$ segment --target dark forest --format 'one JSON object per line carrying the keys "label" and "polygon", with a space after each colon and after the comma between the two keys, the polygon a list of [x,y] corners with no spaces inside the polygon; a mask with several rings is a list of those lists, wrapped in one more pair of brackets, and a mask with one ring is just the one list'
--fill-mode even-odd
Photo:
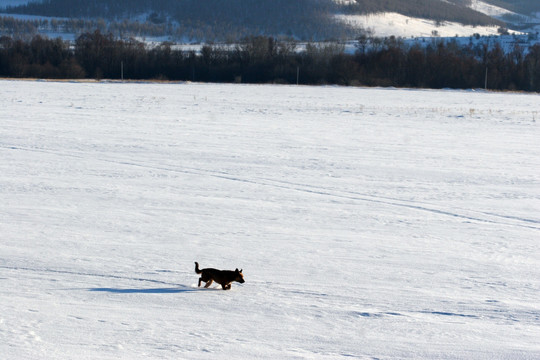
{"label": "dark forest", "polygon": [[112,79],[159,80],[213,82],[272,83],[295,84],[332,84],[356,86],[368,86],[430,88],[484,88],[487,74],[487,88],[497,90],[540,91],[540,45],[536,44],[526,49],[520,46],[506,52],[498,45],[476,44],[461,45],[456,42],[434,41],[426,45],[407,46],[395,38],[381,39],[369,46],[359,46],[354,54],[345,53],[343,46],[333,43],[310,43],[300,50],[294,42],[277,40],[271,37],[259,36],[246,38],[236,45],[205,45],[199,52],[178,50],[166,43],[150,48],[138,41],[116,39],[111,34],[96,32],[81,34],[74,43],[38,36],[26,41],[5,36],[0,39],[0,77],[63,79]]}

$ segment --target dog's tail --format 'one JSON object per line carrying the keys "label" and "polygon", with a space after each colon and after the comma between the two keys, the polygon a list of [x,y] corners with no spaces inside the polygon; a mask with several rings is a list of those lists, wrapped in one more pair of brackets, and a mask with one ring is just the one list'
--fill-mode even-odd
{"label": "dog's tail", "polygon": [[195,262],[195,271],[197,274],[201,274],[203,272],[199,269],[199,265],[198,262]]}

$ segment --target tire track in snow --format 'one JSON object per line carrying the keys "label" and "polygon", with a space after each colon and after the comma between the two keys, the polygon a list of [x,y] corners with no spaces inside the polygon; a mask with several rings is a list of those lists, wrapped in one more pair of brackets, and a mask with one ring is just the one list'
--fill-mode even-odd
{"label": "tire track in snow", "polygon": [[[355,192],[340,190],[331,190],[304,184],[299,184],[277,180],[264,178],[258,178],[258,181],[231,175],[227,173],[194,168],[177,169],[144,164],[132,162],[100,159],[100,160],[117,164],[134,166],[156,170],[204,176],[208,176],[231,181],[247,183],[255,185],[272,187],[338,198],[359,201],[376,203],[407,208],[420,211],[424,211],[447,216],[468,220],[502,225],[523,227],[538,230],[540,230],[540,227],[525,224],[504,222],[483,218],[478,216],[461,214],[457,212],[433,208],[413,202],[409,203],[407,201],[394,198],[369,195]],[[495,214],[486,212],[477,212],[475,213],[485,215],[534,224],[540,224],[540,220],[529,219],[511,216]],[[469,210],[463,211],[475,212]]]}
{"label": "tire track in snow", "polygon": [[[455,210],[446,210],[423,204],[389,197],[376,196],[357,192],[342,190],[331,190],[315,186],[265,178],[257,178],[257,180],[253,180],[236,176],[223,172],[187,167],[180,169],[163,166],[158,166],[151,164],[146,164],[129,160],[96,158],[91,158],[92,160],[119,165],[138,167],[146,169],[201,176],[209,176],[220,179],[251,184],[301,192],[337,198],[357,201],[368,202],[404,208],[473,221],[509,226],[515,226],[537,230],[540,230],[540,224],[540,220],[523,218],[509,215],[505,215],[487,212],[460,209],[462,214]],[[2,149],[40,152],[60,156],[77,158],[78,159],[88,159],[88,156],[45,149],[35,148],[27,148],[15,146],[4,145],[0,145]],[[516,221],[516,223],[499,221],[501,219]],[[496,218],[498,220],[486,218],[486,216]]]}
{"label": "tire track in snow", "polygon": [[[130,162],[120,162],[108,160],[103,160],[117,164],[130,165],[157,170],[205,176],[210,176],[231,181],[242,182],[262,186],[266,186],[326,196],[357,201],[369,202],[405,208],[433,213],[468,220],[501,225],[525,227],[531,229],[540,230],[540,227],[520,223],[521,222],[536,224],[540,224],[540,220],[529,219],[478,211],[461,210],[479,214],[479,216],[465,214],[447,210],[430,207],[416,203],[394,198],[376,196],[354,192],[341,190],[330,190],[310,185],[300,184],[265,178],[260,178],[256,181],[231,175],[227,173],[192,168],[188,170],[183,170],[161,167]],[[505,219],[518,221],[519,223],[512,223],[493,220],[480,217],[482,215],[492,216]]]}
{"label": "tire track in snow", "polygon": [[540,230],[540,227],[522,224],[515,224],[502,222],[479,217],[483,215],[534,224],[540,224],[540,220],[530,219],[508,215],[502,215],[494,213],[462,209],[457,209],[463,212],[468,212],[473,214],[469,215],[455,211],[444,210],[435,208],[431,205],[423,204],[416,202],[389,197],[377,196],[350,191],[342,190],[327,190],[314,187],[310,185],[300,184],[270,179],[263,179],[266,181],[291,185],[282,187],[286,188],[312,193],[342,198],[383,204],[408,208],[418,210],[425,211],[448,216],[483,222],[505,225],[526,227],[533,229]]}

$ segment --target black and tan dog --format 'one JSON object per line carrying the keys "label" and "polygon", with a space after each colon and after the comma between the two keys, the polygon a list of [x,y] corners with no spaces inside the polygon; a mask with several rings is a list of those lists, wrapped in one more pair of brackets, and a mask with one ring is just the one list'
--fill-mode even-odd
{"label": "black and tan dog", "polygon": [[235,271],[227,270],[221,270],[210,268],[199,269],[199,265],[198,262],[195,262],[195,272],[198,274],[202,274],[199,280],[198,285],[200,288],[202,280],[206,283],[204,287],[208,288],[214,281],[218,283],[222,286],[223,290],[230,290],[232,281],[236,281],[240,283],[245,283],[243,276],[242,271],[237,269]]}

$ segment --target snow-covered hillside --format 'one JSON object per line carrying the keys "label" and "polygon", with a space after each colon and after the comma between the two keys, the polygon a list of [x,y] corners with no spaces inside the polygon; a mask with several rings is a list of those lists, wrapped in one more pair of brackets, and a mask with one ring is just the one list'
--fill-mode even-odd
{"label": "snow-covered hillside", "polygon": [[[339,10],[334,10],[338,12],[325,14],[338,22],[350,25],[354,28],[369,30],[370,34],[380,37],[396,36],[405,38],[418,37],[467,37],[477,34],[485,36],[498,35],[501,30],[499,26],[472,26],[450,21],[438,21],[408,16],[394,12],[384,12],[366,15],[346,15]],[[217,34],[213,31],[209,31],[210,25],[199,28],[188,31],[187,29],[179,30],[183,21],[175,20],[173,15],[168,17],[170,24],[165,28],[157,27],[149,20],[158,16],[158,20],[163,21],[166,17],[161,18],[157,15],[164,10],[152,12],[147,9],[129,16],[121,27],[109,18],[109,22],[103,22],[104,15],[99,16],[102,31],[110,31],[117,36],[133,36],[140,37],[153,41],[194,42],[199,43],[208,41],[215,42],[224,41],[223,34],[223,29]],[[86,15],[80,15],[90,22],[83,27],[80,22],[79,27],[74,30],[74,25],[67,18],[38,16],[15,14],[0,14],[2,16],[13,17],[20,20],[33,20],[40,19],[46,21],[36,29],[30,27],[35,32],[51,37],[60,37],[70,40],[75,39],[80,32],[91,31],[97,27],[96,14],[93,18],[96,23],[91,23],[92,16]],[[514,24],[514,28],[524,32],[536,32],[540,17],[526,16],[519,15],[503,8],[492,5],[480,0],[472,0],[470,7],[474,10],[500,20],[505,20],[504,15],[514,15],[514,19],[518,19],[519,24]],[[296,28],[296,34],[289,24],[279,28],[252,28],[253,33],[232,32],[227,39],[231,39],[242,34],[237,40],[254,33],[262,33],[277,37],[285,35],[305,40],[310,39],[325,39],[324,30],[320,29],[320,24],[316,25],[318,35],[307,36],[304,32],[307,26],[301,26],[302,31]],[[330,38],[335,39],[347,39],[352,40],[358,36],[358,32],[346,27],[332,23],[343,31],[334,33]],[[0,0],[0,9],[8,5],[20,5],[29,1],[23,0]],[[232,23],[242,22],[242,17],[234,16],[227,22]],[[345,5],[355,2],[352,0],[333,0],[337,3]],[[15,31],[11,28],[3,28],[3,33],[10,35]],[[53,19],[59,20],[54,27],[50,23]],[[139,25],[149,22],[149,27],[144,28]],[[119,20],[125,15],[118,15],[115,19]],[[48,9],[45,13],[50,14],[52,10]],[[245,30],[247,25],[239,26]],[[18,26],[17,31],[24,27]],[[66,32],[62,29],[71,29]],[[294,20],[294,25],[299,22]],[[127,24],[132,24],[126,28]]]}
{"label": "snow-covered hillside", "polygon": [[379,13],[381,14],[358,15],[337,15],[337,18],[346,23],[369,31],[375,36],[380,37],[397,36],[406,38],[415,37],[430,37],[434,36],[453,37],[455,36],[464,37],[472,36],[473,34],[488,35],[498,35],[498,27],[494,26],[473,26],[452,22],[438,22],[431,20],[415,18],[395,13]]}
{"label": "snow-covered hillside", "polygon": [[[472,9],[485,14],[494,18],[505,20],[505,16],[511,15],[516,20],[516,24],[524,32],[534,33],[540,30],[540,13],[534,14],[529,14],[525,15],[516,13],[503,8],[486,3],[480,0],[472,0],[471,5]],[[509,25],[512,27],[513,23]]]}
{"label": "snow-covered hillside", "polygon": [[[393,12],[380,13],[365,15],[345,15],[338,10],[338,14],[328,13],[327,16],[334,17],[345,23],[355,27],[370,30],[373,35],[382,37],[391,36],[399,36],[407,38],[414,37],[428,37],[435,36],[452,37],[456,36],[467,37],[474,34],[487,35],[498,35],[499,26],[471,26],[449,21],[439,21],[417,18]],[[183,21],[175,20],[169,24],[169,30],[157,29],[141,35],[146,37],[167,39],[175,41],[193,36],[188,30],[180,35],[171,29],[178,29]],[[499,19],[510,12],[499,7],[493,6],[479,0],[474,0],[471,5],[473,9]],[[286,29],[274,28],[267,35],[280,36],[286,34],[300,39],[315,38],[321,38],[320,34],[306,37],[305,34],[294,33],[290,24],[282,26]],[[146,23],[151,17],[151,11],[141,10],[141,13],[133,14],[125,21],[140,23]],[[45,27],[36,30],[46,35],[61,36],[71,39],[75,37],[75,33],[67,34],[58,34],[56,29],[52,30]],[[340,35],[336,33],[329,38],[353,39],[357,33],[346,28]],[[22,0],[0,0],[0,8],[9,5],[15,5],[27,2]],[[192,40],[196,42],[204,42],[206,38],[201,34],[205,31],[198,29],[199,34]],[[333,0],[337,3],[346,5],[355,2],[351,0]],[[242,17],[235,16],[227,21],[233,23],[242,21]],[[219,37],[211,32],[205,35],[219,39]],[[257,29],[254,33],[267,32],[263,28]],[[139,35],[144,31],[138,28],[135,33]],[[15,17],[26,19],[26,17],[19,15]],[[88,20],[88,15],[80,15]],[[52,10],[48,9],[46,13],[50,14]],[[316,32],[325,32],[321,28]],[[155,15],[163,10],[156,10]],[[104,14],[99,17],[107,18]],[[48,20],[53,18],[41,17]],[[65,26],[71,29],[73,26]],[[240,27],[249,26],[244,24]],[[79,11],[85,12],[77,7]],[[318,24],[317,28],[323,25]],[[117,15],[121,17],[126,15]],[[122,33],[126,32],[125,28]]]}
{"label": "snow-covered hillside", "polygon": [[492,5],[480,0],[471,0],[470,8],[474,10],[485,14],[492,17],[499,18],[503,16],[503,15],[516,14],[506,9],[493,5]]}
{"label": "snow-covered hillside", "polygon": [[[415,37],[430,37],[434,36],[451,37],[467,37],[476,34],[484,36],[499,35],[499,26],[477,26],[465,25],[457,22],[447,21],[438,22],[433,20],[412,17],[393,12],[387,12],[381,13],[362,15],[336,15],[337,18],[346,23],[362,29],[369,30],[373,35],[382,37],[393,36],[398,36],[406,38]],[[472,0],[470,6],[471,9],[489,16],[496,19],[503,20],[505,15],[514,15],[517,19],[521,17],[523,21],[518,24],[521,32],[536,31],[533,24],[528,30],[526,23],[536,24],[540,22],[540,15],[535,17],[531,15],[527,16],[513,12],[498,6],[492,5],[480,0]],[[348,0],[333,0],[338,3],[348,3]],[[520,33],[510,29],[509,33]]]}
{"label": "snow-covered hillside", "polygon": [[[540,142],[538,95],[508,94],[465,91],[426,91],[325,87],[262,86],[195,84],[145,84],[0,81],[0,352],[2,359],[457,359],[536,359],[540,357],[540,250]],[[232,290],[198,289],[193,261],[204,267],[243,268],[246,284],[233,283]]]}
{"label": "snow-covered hillside", "polygon": [[[24,5],[32,1],[30,0],[0,0],[0,8],[3,8],[7,6],[15,6]],[[36,2],[38,1],[33,1]]]}

